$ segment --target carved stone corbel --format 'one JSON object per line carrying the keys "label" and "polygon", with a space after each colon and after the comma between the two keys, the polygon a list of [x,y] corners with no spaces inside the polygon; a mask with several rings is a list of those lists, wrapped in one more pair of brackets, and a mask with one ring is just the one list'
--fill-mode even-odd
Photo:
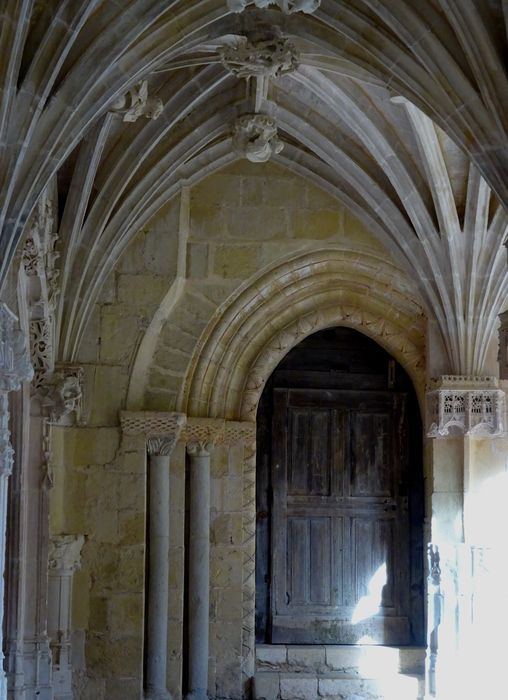
{"label": "carved stone corbel", "polygon": [[452,375],[445,375],[431,383],[430,389],[427,393],[427,413],[428,437],[450,437],[463,435],[473,437],[497,437],[505,434],[504,418],[505,414],[505,393],[498,389],[497,379],[493,377],[479,377]]}
{"label": "carved stone corbel", "polygon": [[48,413],[50,423],[54,424],[65,425],[72,423],[73,419],[79,423],[81,415],[83,392],[83,368],[79,366],[65,365],[61,365],[47,383],[43,390],[43,395],[42,404]]}

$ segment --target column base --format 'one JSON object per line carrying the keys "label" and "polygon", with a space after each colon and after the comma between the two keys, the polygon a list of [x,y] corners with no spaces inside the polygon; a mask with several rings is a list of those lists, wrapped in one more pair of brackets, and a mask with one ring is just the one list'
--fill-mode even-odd
{"label": "column base", "polygon": [[195,690],[190,692],[186,695],[185,700],[209,700],[208,695],[206,690]]}
{"label": "column base", "polygon": [[171,694],[165,689],[146,689],[144,693],[144,700],[172,700]]}

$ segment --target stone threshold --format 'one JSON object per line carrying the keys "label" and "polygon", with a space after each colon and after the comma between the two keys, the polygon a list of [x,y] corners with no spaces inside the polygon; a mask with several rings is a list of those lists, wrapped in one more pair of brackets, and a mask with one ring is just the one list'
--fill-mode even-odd
{"label": "stone threshold", "polygon": [[256,649],[256,670],[265,671],[323,673],[335,672],[368,678],[376,678],[388,674],[401,674],[423,675],[425,671],[425,661],[426,651],[425,647],[404,647],[344,645],[315,645],[257,644]]}

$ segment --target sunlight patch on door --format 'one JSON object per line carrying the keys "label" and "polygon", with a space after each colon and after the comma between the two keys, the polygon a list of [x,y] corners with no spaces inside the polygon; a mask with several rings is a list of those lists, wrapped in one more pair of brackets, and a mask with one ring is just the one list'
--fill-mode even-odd
{"label": "sunlight patch on door", "polygon": [[352,616],[351,623],[357,624],[379,613],[382,602],[382,595],[383,589],[387,582],[387,567],[385,562],[376,570],[368,585],[368,595],[362,597],[358,602]]}

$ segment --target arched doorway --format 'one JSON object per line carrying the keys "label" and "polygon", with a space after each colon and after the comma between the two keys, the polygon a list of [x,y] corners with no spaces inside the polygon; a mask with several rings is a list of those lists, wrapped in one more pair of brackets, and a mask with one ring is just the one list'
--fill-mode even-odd
{"label": "arched doorway", "polygon": [[423,645],[424,641],[423,600],[423,493],[421,421],[415,392],[407,373],[384,349],[355,329],[340,327],[318,331],[293,348],[274,371],[262,394],[257,419],[256,638],[258,643]]}

